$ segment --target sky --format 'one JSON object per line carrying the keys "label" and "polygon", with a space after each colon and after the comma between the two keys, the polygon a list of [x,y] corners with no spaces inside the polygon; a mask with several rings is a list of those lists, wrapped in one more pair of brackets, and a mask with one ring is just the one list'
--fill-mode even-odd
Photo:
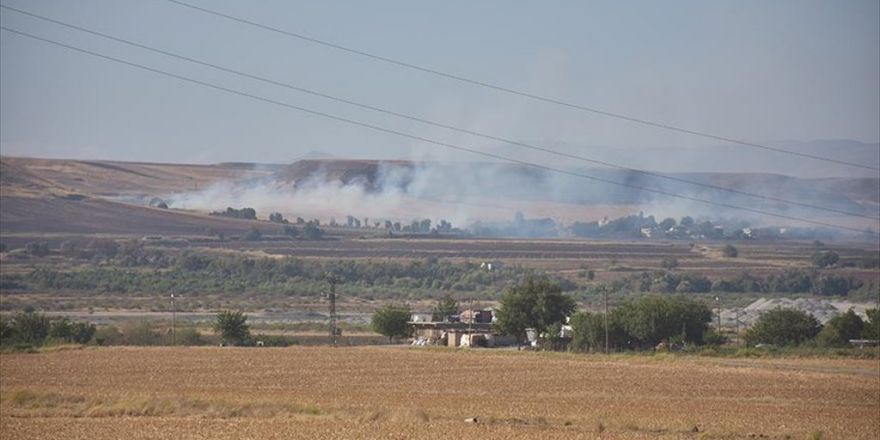
{"label": "sky", "polygon": [[[788,140],[847,139],[876,144],[880,135],[880,1],[779,1],[563,2],[453,1],[432,3],[403,1],[185,1],[232,15],[353,48],[506,87],[703,132],[759,142]],[[230,161],[285,163],[315,151],[342,157],[465,160],[481,160],[477,156],[355,127],[106,61],[2,31],[0,35],[0,148],[2,155],[144,161],[212,163]],[[198,12],[163,0],[125,1],[30,1],[2,0],[3,4],[201,60],[394,111],[507,138],[556,146],[566,152],[588,155],[592,148],[625,152],[681,146],[699,148],[713,141],[636,125],[449,80],[360,57]],[[433,139],[538,162],[544,158],[508,145],[366,111],[173,59],[47,23],[3,9],[0,18],[4,26],[233,89]],[[751,151],[759,161],[768,152]]]}

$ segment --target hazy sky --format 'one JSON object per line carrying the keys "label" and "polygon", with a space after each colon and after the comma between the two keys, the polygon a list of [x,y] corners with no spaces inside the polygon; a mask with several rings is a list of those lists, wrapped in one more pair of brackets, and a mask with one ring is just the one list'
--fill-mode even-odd
{"label": "hazy sky", "polygon": [[[721,135],[759,141],[777,140],[850,139],[873,143],[880,139],[880,14],[879,1],[786,1],[568,2],[448,1],[444,2],[228,1],[186,0],[244,18],[456,74],[621,113]],[[476,159],[466,153],[440,153],[441,148],[381,134],[189,84],[34,41],[3,31],[0,43],[0,143],[3,155],[185,162],[253,161],[286,163],[314,149],[340,156],[413,158],[431,155],[460,160]],[[511,138],[565,145],[570,151],[588,154],[589,145],[624,148],[681,145],[706,145],[706,141],[540,103],[372,61],[187,9],[161,0],[1,1],[6,4],[187,56],[398,111]],[[436,139],[518,156],[510,147],[357,109],[149,53],[2,10],[3,25],[232,88]]]}

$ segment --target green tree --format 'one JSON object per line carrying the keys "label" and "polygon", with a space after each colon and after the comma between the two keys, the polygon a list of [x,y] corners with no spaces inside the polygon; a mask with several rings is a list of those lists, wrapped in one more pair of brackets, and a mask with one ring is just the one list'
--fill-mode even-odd
{"label": "green tree", "polygon": [[866,310],[867,320],[863,329],[862,338],[872,340],[880,340],[880,308],[875,308]]}
{"label": "green tree", "polygon": [[664,269],[671,270],[675,268],[679,265],[677,258],[673,257],[664,257],[661,262],[661,265]]}
{"label": "green tree", "polygon": [[546,332],[551,325],[565,322],[565,318],[573,313],[575,309],[575,302],[571,297],[563,294],[560,285],[544,277],[538,278],[529,276],[520,284],[510,287],[501,300],[501,306],[498,311],[495,326],[501,333],[517,337],[521,341],[525,340],[525,329],[534,328],[539,333]]}
{"label": "green tree", "polygon": [[11,343],[14,336],[14,329],[12,323],[6,318],[0,315],[0,345],[6,345]]}
{"label": "green tree", "polygon": [[593,351],[598,350],[604,346],[604,327],[601,315],[592,313],[587,311],[575,313],[570,319],[570,323],[573,329],[574,335],[572,343],[572,349],[578,351]]}
{"label": "green tree", "polygon": [[67,342],[71,342],[72,338],[72,325],[71,321],[67,318],[61,318],[55,320],[51,322],[49,332],[49,336],[53,338]]}
{"label": "green tree", "polygon": [[243,345],[247,343],[250,337],[249,325],[247,323],[247,316],[240,311],[224,310],[216,315],[213,329],[220,337],[225,344],[238,345]]}
{"label": "green tree", "polygon": [[703,344],[708,325],[712,318],[712,312],[704,303],[684,297],[673,297],[654,295],[647,295],[633,302],[628,302],[615,309],[614,313],[619,315],[619,319],[633,344],[646,348],[655,346],[662,341],[667,341],[673,338],[680,338],[687,342],[695,344]]}
{"label": "green tree", "polygon": [[851,309],[844,313],[839,315],[831,319],[824,327],[817,337],[819,344],[823,346],[847,346],[850,339],[859,339],[864,329],[864,321]]}
{"label": "green tree", "polygon": [[319,240],[324,236],[324,232],[316,221],[308,221],[303,228],[303,237],[307,240]]}
{"label": "green tree", "polygon": [[782,346],[797,345],[814,338],[821,331],[821,326],[816,318],[812,315],[798,310],[782,309],[777,308],[763,314],[746,334],[745,339],[748,345],[754,345],[760,343]]}
{"label": "green tree", "polygon": [[46,316],[39,313],[29,312],[31,313],[20,313],[15,316],[12,326],[15,338],[18,342],[35,345],[41,345],[47,337],[51,326],[50,321]]}
{"label": "green tree", "polygon": [[71,326],[71,341],[80,344],[86,344],[90,342],[96,333],[96,325],[86,322],[74,322]]}
{"label": "green tree", "polygon": [[433,308],[432,313],[432,321],[446,321],[449,316],[456,315],[459,313],[459,304],[451,295],[447,294],[442,297]]}
{"label": "green tree", "polygon": [[409,323],[411,313],[408,307],[389,304],[379,309],[372,315],[371,326],[374,331],[389,338],[389,344],[396,338],[407,337],[410,333]]}

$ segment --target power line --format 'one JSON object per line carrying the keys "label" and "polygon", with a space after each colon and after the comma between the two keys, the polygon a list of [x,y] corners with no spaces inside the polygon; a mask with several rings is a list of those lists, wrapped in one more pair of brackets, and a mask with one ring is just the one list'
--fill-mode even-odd
{"label": "power line", "polygon": [[0,8],[11,10],[18,13],[135,47],[190,62],[247,78],[358,107],[433,126],[510,144],[567,158],[619,169],[645,175],[697,186],[776,202],[873,220],[880,220],[872,216],[800,202],[735,189],[634,168],[584,156],[562,152],[548,148],[437,122],[371,105],[362,103],[306,88],[229,68],[142,44],[23,10],[0,4]]}
{"label": "power line", "polygon": [[312,37],[274,27],[178,0],[165,0],[171,3],[188,8],[298,39],[402,67],[490,89],[587,112],[656,128],[697,136],[714,140],[812,159],[871,170],[880,171],[880,168],[781,148],[685,128],[626,115],[531,93],[477,80],[384,56],[360,50]]}
{"label": "power line", "polygon": [[444,142],[406,133],[376,125],[322,112],[233,89],[121,59],[10,28],[0,25],[3,30],[68,49],[118,63],[232,94],[264,102],[333,120],[423,142],[534,168],[638,190],[715,206],[810,224],[861,233],[868,232],[860,229],[766,211],[698,198],[626,183],[552,167]]}

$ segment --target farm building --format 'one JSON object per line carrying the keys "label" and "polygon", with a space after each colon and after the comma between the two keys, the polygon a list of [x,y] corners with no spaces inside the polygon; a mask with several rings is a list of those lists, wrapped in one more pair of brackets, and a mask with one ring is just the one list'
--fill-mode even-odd
{"label": "farm building", "polygon": [[452,347],[487,347],[507,345],[512,345],[516,343],[515,339],[496,334],[492,326],[493,314],[491,310],[465,310],[458,315],[450,317],[447,321],[434,321],[426,320],[425,315],[414,314],[409,324],[413,330],[413,345],[446,345]]}

